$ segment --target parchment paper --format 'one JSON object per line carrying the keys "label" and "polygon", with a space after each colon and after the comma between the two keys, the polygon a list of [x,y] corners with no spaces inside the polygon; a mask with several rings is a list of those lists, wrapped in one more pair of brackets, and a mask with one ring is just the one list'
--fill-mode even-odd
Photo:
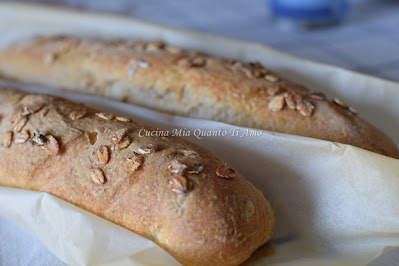
{"label": "parchment paper", "polygon": [[[399,246],[399,160],[390,158],[347,145],[291,135],[237,127],[217,122],[173,116],[134,106],[90,96],[61,92],[33,86],[23,86],[26,90],[55,94],[118,114],[126,114],[141,122],[165,130],[183,128],[191,134],[188,139],[205,147],[227,160],[246,176],[270,201],[276,213],[276,229],[272,241],[255,252],[247,263],[251,265],[364,265],[384,253],[399,254],[394,249]],[[283,76],[297,81],[315,90],[321,90],[331,96],[337,96],[358,110],[360,115],[389,134],[399,144],[399,85],[330,66],[323,65],[289,56],[260,45],[201,34],[172,29],[124,18],[95,14],[78,13],[55,9],[7,4],[0,4],[0,48],[15,39],[35,34],[68,33],[108,38],[113,37],[144,40],[161,39],[182,47],[198,49],[219,55],[246,60],[256,60],[274,69]],[[73,265],[170,265],[178,263],[165,252],[151,242],[132,233],[47,194],[0,187],[0,214],[35,236],[54,254],[65,263]],[[221,129],[227,136],[197,138],[194,133]],[[262,136],[240,136],[248,132]],[[232,130],[239,132],[239,136],[231,136]],[[7,243],[0,240],[0,248]],[[15,250],[16,254],[25,251]]]}

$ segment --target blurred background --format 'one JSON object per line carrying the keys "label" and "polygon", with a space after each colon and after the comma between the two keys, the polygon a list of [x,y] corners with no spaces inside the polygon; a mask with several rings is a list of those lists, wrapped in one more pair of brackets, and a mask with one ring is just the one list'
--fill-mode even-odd
{"label": "blurred background", "polygon": [[39,3],[58,6],[66,6],[74,9],[115,13],[169,26],[210,33],[264,44],[285,52],[315,61],[321,62],[399,82],[399,1],[391,0],[229,0],[167,0],[61,0],[25,0],[20,2]]}

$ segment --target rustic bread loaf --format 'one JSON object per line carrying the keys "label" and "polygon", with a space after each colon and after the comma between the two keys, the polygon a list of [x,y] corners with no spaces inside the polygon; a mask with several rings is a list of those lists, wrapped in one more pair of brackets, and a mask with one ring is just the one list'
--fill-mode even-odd
{"label": "rustic bread loaf", "polygon": [[337,99],[330,101],[321,93],[311,93],[307,88],[283,79],[258,63],[248,63],[218,58],[193,51],[186,51],[158,42],[137,42],[117,41],[109,42],[60,36],[35,38],[17,43],[0,52],[0,75],[4,77],[64,89],[93,94],[152,108],[175,114],[221,121],[235,125],[258,128],[349,144],[392,157],[399,158],[399,152],[394,143],[383,133],[356,115],[356,111]]}
{"label": "rustic bread loaf", "polygon": [[248,258],[254,250],[267,241],[272,235],[274,223],[273,212],[268,202],[253,185],[224,161],[203,148],[177,137],[156,137],[142,136],[139,130],[154,130],[134,122],[125,117],[116,117],[60,98],[39,94],[30,94],[8,89],[0,89],[0,185],[5,186],[47,192],[154,241],[182,263],[188,265],[238,265]]}

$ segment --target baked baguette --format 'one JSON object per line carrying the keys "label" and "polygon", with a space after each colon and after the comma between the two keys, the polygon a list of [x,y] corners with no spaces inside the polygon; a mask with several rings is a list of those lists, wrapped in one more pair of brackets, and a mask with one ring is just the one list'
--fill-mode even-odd
{"label": "baked baguette", "polygon": [[131,43],[124,41],[109,42],[60,36],[33,38],[29,41],[21,41],[0,52],[0,75],[4,77],[42,85],[98,95],[147,107],[179,115],[216,120],[236,125],[263,129],[349,144],[392,157],[399,158],[399,151],[393,142],[382,132],[357,116],[355,110],[347,106],[340,100],[328,101],[322,93],[310,93],[308,89],[283,79],[274,73],[257,63],[246,63],[218,58],[193,51],[186,51],[158,42],[145,43],[141,42]]}
{"label": "baked baguette", "polygon": [[140,137],[140,130],[154,130],[122,117],[115,117],[63,99],[40,94],[31,94],[3,88],[0,92],[0,159],[0,185],[5,186],[47,192],[132,231],[157,243],[184,265],[238,265],[247,259],[253,251],[268,240],[273,233],[274,219],[272,209],[260,191],[224,161],[203,148],[177,137]]}

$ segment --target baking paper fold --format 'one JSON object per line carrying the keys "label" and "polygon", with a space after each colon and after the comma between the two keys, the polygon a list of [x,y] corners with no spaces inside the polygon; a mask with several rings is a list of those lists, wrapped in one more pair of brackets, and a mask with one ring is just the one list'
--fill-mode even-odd
{"label": "baking paper fold", "polygon": [[[388,251],[393,253],[399,245],[399,160],[373,153],[353,146],[296,136],[233,126],[218,122],[172,116],[135,106],[86,95],[80,95],[31,86],[23,86],[25,90],[54,94],[117,114],[128,115],[145,124],[164,130],[184,129],[192,135],[186,138],[212,151],[229,162],[253,183],[271,203],[276,215],[276,229],[272,241],[258,250],[247,263],[252,265],[364,265]],[[259,61],[275,70],[284,77],[296,80],[312,89],[325,92],[330,96],[337,96],[358,110],[360,115],[384,131],[399,144],[399,84],[300,59],[280,53],[261,45],[167,28],[120,17],[80,13],[55,9],[7,4],[0,4],[0,32],[3,37],[0,41],[0,48],[16,39],[38,34],[65,33],[103,37],[150,40],[161,39],[182,47],[204,50],[214,54],[236,58],[247,61]],[[178,263],[165,252],[150,241],[47,194],[0,187],[0,214],[38,238],[50,251],[67,264],[76,265],[172,265]],[[194,133],[208,131],[226,132],[225,136],[197,138]],[[238,136],[232,136],[232,131],[239,132]],[[0,246],[7,244],[0,240]],[[20,16],[14,16],[16,10]]]}

